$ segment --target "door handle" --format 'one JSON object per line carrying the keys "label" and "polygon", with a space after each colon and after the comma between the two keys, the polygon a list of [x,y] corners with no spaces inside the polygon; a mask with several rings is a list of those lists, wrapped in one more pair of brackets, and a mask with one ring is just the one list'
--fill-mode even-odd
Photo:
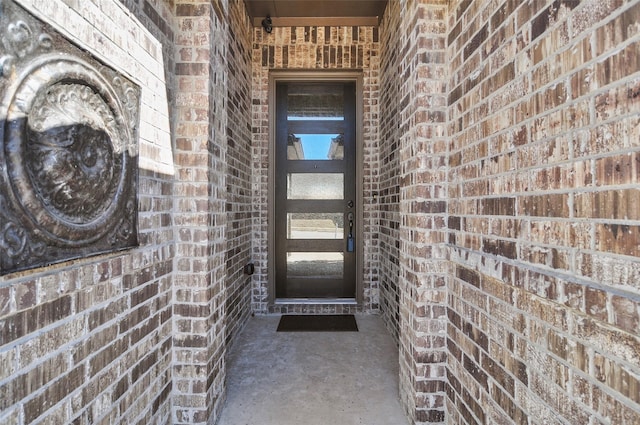
{"label": "door handle", "polygon": [[349,212],[347,215],[348,220],[349,224],[349,231],[347,237],[347,252],[354,252],[355,248],[355,240],[353,234],[354,215],[353,212]]}

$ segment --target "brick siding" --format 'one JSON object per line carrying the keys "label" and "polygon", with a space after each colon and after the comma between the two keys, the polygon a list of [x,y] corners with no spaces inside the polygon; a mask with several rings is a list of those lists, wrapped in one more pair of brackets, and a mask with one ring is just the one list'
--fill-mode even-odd
{"label": "brick siding", "polygon": [[380,25],[380,47],[381,51],[380,90],[379,157],[379,191],[378,195],[379,233],[378,237],[379,249],[380,297],[380,310],[385,324],[397,341],[399,340],[400,302],[399,284],[400,280],[399,252],[400,244],[399,240],[400,216],[399,206],[400,186],[400,158],[398,153],[400,136],[399,109],[401,101],[400,96],[400,86],[402,82],[399,74],[401,18],[399,2],[391,2]]}
{"label": "brick siding", "polygon": [[638,62],[640,4],[626,1],[557,1],[525,2],[509,1],[459,1],[451,3],[448,38],[450,87],[449,94],[450,169],[449,238],[454,269],[449,282],[449,407],[450,423],[525,423],[550,421],[572,423],[637,423],[640,419],[638,348],[639,344],[638,253],[637,174],[635,168],[639,137]]}
{"label": "brick siding", "polygon": [[226,96],[228,84],[227,51],[228,42],[227,11],[221,3],[204,0],[197,2],[176,2],[176,78],[179,89],[176,102],[176,116],[180,117],[175,129],[176,140],[175,157],[179,176],[174,185],[175,222],[179,236],[176,245],[177,260],[174,275],[175,304],[174,308],[173,419],[174,424],[208,423],[217,416],[222,407],[225,370],[225,292],[226,272],[225,255],[227,251],[226,236],[227,169],[226,156],[228,143],[227,134]]}
{"label": "brick siding", "polygon": [[[76,11],[55,0],[45,2],[25,0],[19,3],[44,19],[69,38],[140,85],[142,89],[139,149],[139,217],[140,247],[125,252],[72,261],[50,267],[0,276],[0,424],[55,423],[61,424],[116,423],[126,418],[129,423],[165,423],[171,419],[170,402],[172,387],[172,274],[175,251],[171,216],[173,167],[168,104],[161,44],[117,2],[83,2],[81,11]],[[128,35],[126,40],[118,31]]]}
{"label": "brick siding", "polygon": [[[547,420],[586,423],[633,423],[640,419],[637,391],[638,364],[633,354],[640,347],[637,272],[637,177],[634,170],[638,136],[638,32],[638,2],[554,1],[464,1],[402,1],[389,3],[381,25],[380,208],[381,229],[380,260],[382,314],[392,331],[398,329],[401,360],[401,395],[410,417],[417,423],[527,423]],[[442,314],[446,312],[446,362],[435,354],[441,352]],[[448,394],[443,409],[442,391]]]}
{"label": "brick siding", "polygon": [[227,112],[228,116],[227,127],[227,196],[226,208],[228,213],[226,236],[227,243],[226,266],[227,273],[226,290],[226,312],[227,342],[230,343],[251,314],[251,277],[244,274],[243,267],[252,261],[253,202],[252,183],[253,174],[251,120],[251,77],[252,32],[248,30],[250,24],[243,2],[229,2],[229,47],[227,52],[228,76]]}
{"label": "brick siding", "polygon": [[[412,423],[441,423],[445,421],[446,375],[447,346],[444,336],[447,324],[446,316],[447,280],[449,273],[447,242],[447,159],[449,146],[446,132],[447,106],[447,68],[446,55],[447,1],[399,1],[388,4],[382,27],[382,38],[391,44],[386,46],[381,68],[389,74],[381,76],[388,85],[383,88],[392,104],[386,105],[381,115],[381,133],[386,136],[381,142],[381,162],[386,163],[384,216],[397,220],[397,230],[388,229],[387,248],[391,255],[383,261],[386,279],[385,304],[399,311],[384,313],[393,328],[399,329],[400,361],[400,396]],[[396,287],[392,286],[395,274],[400,275]],[[391,246],[397,236],[398,246]]]}

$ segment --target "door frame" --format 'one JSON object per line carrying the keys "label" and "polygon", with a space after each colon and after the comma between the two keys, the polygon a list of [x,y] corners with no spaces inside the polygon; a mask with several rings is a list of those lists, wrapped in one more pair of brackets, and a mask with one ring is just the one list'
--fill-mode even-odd
{"label": "door frame", "polygon": [[[363,212],[363,136],[363,80],[361,71],[334,71],[330,70],[316,71],[295,71],[273,70],[269,72],[268,93],[268,115],[269,133],[268,156],[268,201],[267,268],[268,290],[268,305],[277,305],[280,300],[276,298],[275,256],[276,252],[274,235],[275,231],[275,186],[276,108],[276,85],[277,81],[292,82],[355,82],[356,90],[356,113],[355,132],[356,152],[355,189],[356,193],[355,208],[356,224],[355,228],[356,246],[356,291],[354,300],[359,306],[363,301],[363,261],[364,245],[363,237],[364,233]],[[334,299],[287,299],[281,300],[289,305],[293,302],[320,304],[343,303],[350,300],[342,298]]]}

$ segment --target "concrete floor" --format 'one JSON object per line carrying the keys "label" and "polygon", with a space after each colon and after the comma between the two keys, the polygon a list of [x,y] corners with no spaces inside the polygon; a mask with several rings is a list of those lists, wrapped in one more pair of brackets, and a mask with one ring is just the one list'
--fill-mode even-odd
{"label": "concrete floor", "polygon": [[356,315],[360,332],[276,332],[279,315],[253,317],[239,337],[231,351],[227,368],[227,398],[218,425],[405,425],[409,424],[398,399],[398,349],[378,316]]}

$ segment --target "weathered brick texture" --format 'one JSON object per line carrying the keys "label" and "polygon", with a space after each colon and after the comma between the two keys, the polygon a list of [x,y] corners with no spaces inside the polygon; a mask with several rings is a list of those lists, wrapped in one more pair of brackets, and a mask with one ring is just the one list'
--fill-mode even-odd
{"label": "weathered brick texture", "polygon": [[0,282],[0,424],[52,423],[61,424],[119,423],[166,423],[170,420],[172,341],[172,275],[175,250],[171,223],[173,166],[168,105],[161,43],[118,2],[82,2],[82,10],[74,10],[61,1],[53,0],[47,2],[23,0],[19,3],[41,17],[77,44],[137,82],[142,88],[139,152],[139,217],[140,247],[125,252],[66,262],[55,266],[2,276]]}
{"label": "weathered brick texture", "polygon": [[638,390],[640,338],[638,275],[637,152],[640,103],[637,99],[640,65],[638,61],[640,4],[627,1],[464,1],[450,2],[448,35],[449,77],[449,239],[454,270],[449,285],[448,368],[449,384],[447,408],[451,423],[514,423],[551,422],[632,424],[640,421]]}
{"label": "weathered brick texture", "polygon": [[400,392],[408,414],[414,423],[441,423],[445,421],[446,347],[443,332],[446,327],[446,280],[448,265],[446,254],[446,177],[446,64],[445,60],[446,34],[446,5],[432,2],[390,2],[381,25],[382,48],[380,149],[381,165],[381,262],[383,315],[391,328],[399,332],[400,354]]}
{"label": "weathered brick texture", "polygon": [[391,2],[385,13],[380,28],[380,47],[381,51],[380,80],[379,166],[379,189],[378,198],[379,220],[379,236],[380,310],[385,324],[397,341],[399,337],[400,307],[400,295],[399,291],[400,273],[399,261],[400,255],[399,229],[400,223],[399,199],[400,195],[400,158],[398,152],[400,135],[399,110],[401,101],[400,94],[400,87],[402,80],[399,75],[401,18],[399,2]]}
{"label": "weathered brick texture", "polygon": [[203,0],[196,2],[176,2],[176,77],[179,87],[176,103],[175,154],[176,166],[181,178],[176,181],[174,187],[175,222],[179,236],[176,245],[177,259],[174,277],[175,302],[174,306],[173,399],[173,424],[209,423],[217,417],[222,406],[225,369],[225,294],[226,270],[227,176],[228,118],[226,113],[228,80],[228,11],[226,3]]}
{"label": "weathered brick texture", "polygon": [[[447,101],[446,23],[447,1],[400,1],[397,5],[393,2],[387,9],[388,31],[395,20],[399,22],[396,46],[386,46],[399,51],[398,57],[391,55],[385,59],[397,61],[383,64],[386,70],[397,66],[398,88],[398,149],[390,153],[398,155],[399,211],[399,282],[398,286],[400,343],[400,394],[412,423],[441,423],[445,421],[446,368],[447,350],[445,336],[448,263],[446,243],[447,225],[445,218],[447,207],[447,163],[448,145],[446,137]],[[396,118],[384,116],[384,123],[392,123]]]}
{"label": "weathered brick texture", "polygon": [[248,30],[251,26],[243,2],[229,2],[229,47],[227,53],[227,60],[229,77],[227,100],[227,155],[226,159],[227,173],[227,199],[226,203],[227,219],[226,241],[227,245],[226,262],[227,277],[226,284],[226,309],[227,343],[232,340],[251,313],[251,277],[244,274],[243,267],[252,261],[252,236],[253,226],[252,217],[253,207],[252,178],[253,174],[251,120],[251,78],[252,32]]}

